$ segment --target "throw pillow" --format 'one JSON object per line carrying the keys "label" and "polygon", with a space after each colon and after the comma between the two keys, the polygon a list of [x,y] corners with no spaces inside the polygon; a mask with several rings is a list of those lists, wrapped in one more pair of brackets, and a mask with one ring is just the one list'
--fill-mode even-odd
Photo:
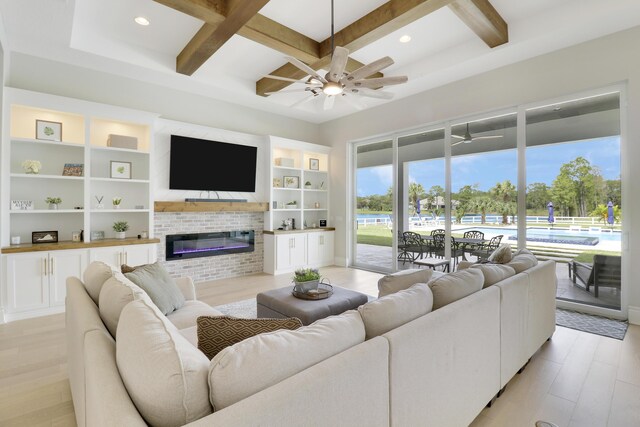
{"label": "throw pillow", "polygon": [[382,277],[378,282],[379,298],[402,290],[407,289],[417,283],[427,283],[431,278],[434,271],[430,269],[407,269]]}
{"label": "throw pillow", "polygon": [[95,303],[97,305],[99,305],[99,296],[103,284],[117,272],[116,269],[100,261],[91,262],[83,274],[83,279],[84,285],[89,295]]}
{"label": "throw pillow", "polygon": [[483,289],[516,274],[515,270],[511,267],[507,265],[497,264],[475,264],[470,267],[475,268],[481,270],[484,276],[484,280]]}
{"label": "throw pillow", "polygon": [[489,256],[488,261],[495,263],[501,264],[505,264],[509,262],[512,258],[512,253],[510,244],[502,244]]}
{"label": "throw pillow", "polygon": [[129,303],[134,300],[145,299],[150,303],[151,301],[146,293],[140,288],[120,273],[116,272],[113,277],[109,278],[101,288],[99,300],[99,311],[101,319],[113,337],[115,338],[117,327],[122,309]]}
{"label": "throw pillow", "polygon": [[518,251],[511,261],[507,264],[514,269],[517,274],[528,269],[538,264],[537,258],[527,249],[523,249]]}
{"label": "throw pillow", "polygon": [[428,284],[432,291],[433,295],[433,311],[448,304],[463,298],[482,289],[484,278],[482,271],[478,269],[469,268],[463,270],[454,272],[440,277],[429,282]]}
{"label": "throw pillow", "polygon": [[155,305],[159,308],[162,313],[166,315],[183,306],[185,302],[184,296],[175,282],[169,275],[159,262],[154,264],[144,265],[137,268],[132,272],[124,274],[130,280],[145,291],[149,296]]}
{"label": "throw pillow", "polygon": [[145,265],[150,265],[148,264],[137,266],[129,266],[125,264],[124,264],[122,265],[121,266],[121,272],[124,274],[132,272],[136,270],[137,268],[147,266]]}
{"label": "throw pillow", "polygon": [[246,339],[262,333],[271,332],[282,329],[293,330],[297,329],[302,326],[302,322],[297,318],[276,319],[262,318],[256,319],[236,318],[228,316],[202,316],[197,318],[197,346],[210,360],[223,349]]}

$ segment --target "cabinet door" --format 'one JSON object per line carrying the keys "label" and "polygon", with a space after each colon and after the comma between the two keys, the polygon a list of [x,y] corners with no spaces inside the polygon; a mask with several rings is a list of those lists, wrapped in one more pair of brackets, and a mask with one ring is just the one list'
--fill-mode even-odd
{"label": "cabinet door", "polygon": [[145,244],[143,245],[131,245],[123,247],[123,263],[131,266],[135,266],[152,263],[156,261],[156,249],[155,245],[149,245]]}
{"label": "cabinet door", "polygon": [[50,306],[61,306],[65,304],[66,288],[66,281],[67,277],[73,276],[81,278],[83,273],[87,266],[88,250],[65,250],[63,251],[54,251],[49,253],[49,263],[48,261],[49,274]]}
{"label": "cabinet door", "polygon": [[49,299],[48,254],[45,252],[37,252],[35,253],[8,255],[6,257],[6,280],[8,301],[7,302],[7,312],[19,312],[49,307]]}
{"label": "cabinet door", "polygon": [[291,249],[291,253],[290,258],[292,267],[296,268],[305,266],[307,263],[307,234],[294,234],[290,237],[293,239],[293,245]]}
{"label": "cabinet door", "polygon": [[316,266],[321,264],[321,246],[320,242],[322,233],[316,232],[310,232],[307,236],[307,256],[308,264],[312,266]]}
{"label": "cabinet door", "polygon": [[91,248],[89,252],[90,256],[90,262],[101,261],[109,265],[119,268],[124,262],[123,247],[119,246],[112,246],[114,247],[95,248]]}
{"label": "cabinet door", "polygon": [[291,268],[291,255],[293,244],[293,236],[288,234],[284,235],[276,235],[276,270],[282,270],[286,269]]}
{"label": "cabinet door", "polygon": [[320,236],[319,242],[320,246],[319,253],[320,251],[320,259],[321,265],[325,266],[334,264],[334,231],[326,231],[328,232],[318,233]]}

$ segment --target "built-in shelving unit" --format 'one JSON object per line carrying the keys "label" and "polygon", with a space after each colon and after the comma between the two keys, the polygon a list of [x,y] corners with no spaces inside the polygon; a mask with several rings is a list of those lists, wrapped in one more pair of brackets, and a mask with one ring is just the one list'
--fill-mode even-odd
{"label": "built-in shelving unit", "polygon": [[[106,238],[115,236],[111,226],[117,221],[127,221],[130,227],[127,236],[136,236],[145,230],[152,236],[153,220],[150,155],[152,146],[152,128],[156,115],[128,109],[16,89],[8,88],[5,92],[3,137],[1,162],[2,176],[1,245],[8,248],[12,236],[19,237],[22,244],[31,244],[31,233],[35,231],[57,231],[59,241],[71,241],[73,232],[84,230],[85,243],[91,240],[91,231],[103,231]],[[60,140],[37,139],[36,120],[61,123]],[[108,147],[109,134],[137,137],[138,149]],[[112,161],[127,164],[130,175],[120,178],[112,176]],[[64,176],[63,172],[67,164],[83,164],[83,176]],[[38,160],[42,166],[38,174],[27,173],[21,164],[26,160]],[[12,200],[32,201],[32,210],[11,210]],[[46,197],[60,197],[62,201],[57,210],[51,210],[45,201]],[[119,209],[113,209],[112,199],[117,197],[123,199]]]}
{"label": "built-in shelving unit", "polygon": [[[270,209],[265,218],[265,229],[270,230],[277,230],[286,219],[294,218],[296,229],[319,227],[320,220],[329,220],[329,158],[330,148],[314,144],[275,137],[270,137],[270,151],[269,155],[270,169]],[[288,204],[295,201],[295,208],[287,208]]]}

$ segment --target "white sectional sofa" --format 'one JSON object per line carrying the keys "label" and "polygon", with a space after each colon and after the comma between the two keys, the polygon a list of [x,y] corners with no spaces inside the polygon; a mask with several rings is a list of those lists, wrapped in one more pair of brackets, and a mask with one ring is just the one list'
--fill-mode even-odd
{"label": "white sectional sofa", "polygon": [[[250,338],[222,351],[210,361],[200,360],[193,342],[194,326],[187,326],[185,312],[178,329],[143,298],[127,304],[122,311],[115,341],[102,321],[99,309],[79,278],[69,278],[67,282],[67,327],[70,379],[77,421],[79,426],[143,426],[150,422],[156,425],[222,426],[467,426],[555,331],[555,262],[545,261],[432,311],[432,304],[443,298],[433,286],[417,284],[369,303],[359,309],[318,321],[295,331],[279,331]],[[164,367],[156,350],[166,338],[175,349],[183,348],[177,359],[188,371],[181,376]],[[191,281],[182,280],[181,288],[187,300],[194,301],[195,293]],[[191,408],[209,404],[211,414],[203,416]],[[417,274],[428,280],[432,272],[425,270]],[[461,273],[452,273],[449,278],[466,277]]]}

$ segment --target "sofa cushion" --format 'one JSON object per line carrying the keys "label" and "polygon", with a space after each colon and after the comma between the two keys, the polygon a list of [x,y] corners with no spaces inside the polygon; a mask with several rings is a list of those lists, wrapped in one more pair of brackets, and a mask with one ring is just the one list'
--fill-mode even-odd
{"label": "sofa cushion", "polygon": [[83,279],[84,285],[88,293],[97,306],[99,304],[99,297],[102,286],[107,280],[115,274],[118,270],[100,261],[93,261],[83,273]]}
{"label": "sofa cushion", "polygon": [[159,310],[155,305],[145,300],[137,300],[128,304],[122,311],[117,329],[116,350],[117,365],[124,384],[132,400],[147,423],[154,426],[174,426],[183,425],[212,413],[208,397],[208,389],[207,380],[209,361],[206,356],[184,338]]}
{"label": "sofa cushion", "polygon": [[238,318],[227,316],[202,316],[197,319],[197,346],[210,360],[223,349],[246,339],[262,333],[272,332],[283,329],[292,330],[296,330],[302,326],[301,320],[294,318],[276,319],[264,318],[254,319]]}
{"label": "sofa cushion", "polygon": [[496,264],[487,263],[483,264],[475,264],[470,267],[481,270],[483,274],[484,278],[483,289],[516,274],[515,270],[511,266],[500,264]]}
{"label": "sofa cushion", "polygon": [[324,360],[364,341],[365,331],[363,322],[357,311],[351,310],[342,314],[321,319],[308,326],[302,327],[294,331],[284,330],[254,336],[222,350],[210,362],[209,378],[210,400],[215,410],[220,410],[298,373]]}
{"label": "sofa cushion", "polygon": [[166,315],[183,306],[185,302],[185,298],[175,282],[161,264],[157,263],[140,266],[133,271],[125,274],[126,277],[145,291],[162,313]]}
{"label": "sofa cushion", "polygon": [[470,268],[444,275],[429,282],[428,284],[433,294],[433,310],[437,309],[474,293],[482,289],[484,281],[482,270]]}
{"label": "sofa cushion", "polygon": [[203,302],[196,300],[187,300],[181,308],[172,312],[167,315],[167,319],[180,330],[186,328],[196,326],[197,318],[201,316],[221,316],[224,314]]}
{"label": "sofa cushion", "polygon": [[431,290],[426,283],[418,283],[405,290],[400,291],[380,298],[363,305],[357,309],[360,314],[364,323],[366,334],[366,340],[383,334],[428,313],[432,310],[433,302],[433,295]]}
{"label": "sofa cushion", "polygon": [[538,260],[533,253],[526,249],[522,249],[513,256],[511,261],[507,264],[514,269],[517,274],[528,269],[538,264]]}
{"label": "sofa cushion", "polygon": [[426,283],[432,278],[433,270],[429,269],[407,269],[382,277],[378,282],[379,298],[410,287],[417,283]]}
{"label": "sofa cushion", "polygon": [[101,288],[99,300],[99,307],[100,317],[112,336],[115,338],[117,327],[122,309],[129,303],[134,300],[141,299],[146,299],[151,302],[148,296],[142,289],[126,278],[123,274],[116,271],[112,277],[108,279]]}
{"label": "sofa cushion", "polygon": [[488,261],[495,263],[501,264],[505,264],[509,262],[512,258],[512,253],[511,246],[505,243],[500,245],[497,249],[493,251],[491,255],[488,257]]}

